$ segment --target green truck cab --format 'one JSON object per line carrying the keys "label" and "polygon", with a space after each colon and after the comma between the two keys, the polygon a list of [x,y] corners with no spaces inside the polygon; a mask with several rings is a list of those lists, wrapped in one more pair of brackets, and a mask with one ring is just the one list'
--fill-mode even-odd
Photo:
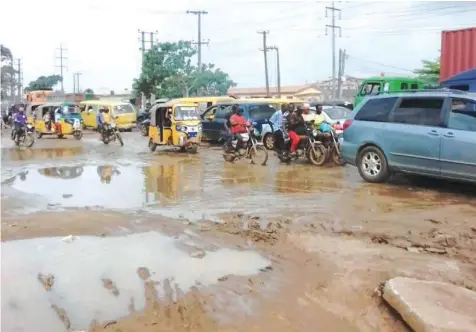
{"label": "green truck cab", "polygon": [[377,76],[364,79],[361,84],[354,98],[354,108],[359,104],[360,104],[365,97],[373,95],[377,95],[381,93],[391,92],[395,92],[407,90],[415,90],[424,88],[424,82],[420,79],[409,77],[393,77]]}

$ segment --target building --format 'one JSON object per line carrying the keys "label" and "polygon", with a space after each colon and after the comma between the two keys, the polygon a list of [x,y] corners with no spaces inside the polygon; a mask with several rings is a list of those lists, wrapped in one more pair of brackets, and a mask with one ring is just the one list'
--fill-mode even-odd
{"label": "building", "polygon": [[111,90],[107,88],[101,88],[99,89],[94,91],[95,96],[101,100],[106,100],[121,101],[125,100],[129,101],[132,97],[132,93],[133,92],[128,89],[119,90],[117,91]]}
{"label": "building", "polygon": [[[362,79],[346,75],[343,77],[342,84],[342,100],[347,101],[352,101],[354,97],[360,86]],[[332,79],[324,80],[317,83],[318,88],[323,92],[323,100],[329,100],[333,99],[332,96]],[[338,84],[337,79],[335,86],[337,90]],[[337,99],[339,98],[334,98]]]}
{"label": "building", "polygon": [[[321,100],[322,91],[318,88],[317,84],[313,83],[314,84],[310,84],[291,86],[281,86],[281,98],[290,99],[305,99],[303,100],[314,99]],[[266,87],[256,88],[238,88],[234,87],[227,90],[227,95],[232,96],[239,98],[263,98],[268,97],[275,98],[279,98],[278,91],[278,87],[269,87],[269,96],[267,96]]]}

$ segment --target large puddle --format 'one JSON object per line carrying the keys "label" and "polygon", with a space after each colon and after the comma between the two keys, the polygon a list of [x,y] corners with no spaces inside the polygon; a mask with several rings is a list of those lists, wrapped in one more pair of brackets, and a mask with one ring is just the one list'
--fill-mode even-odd
{"label": "large puddle", "polygon": [[[164,296],[164,281],[168,280],[173,287],[177,286],[185,292],[195,285],[206,286],[217,283],[219,278],[228,275],[244,276],[256,274],[271,263],[255,252],[220,249],[213,251],[207,251],[203,258],[194,258],[188,253],[180,249],[181,241],[153,232],[125,236],[100,238],[84,236],[67,241],[63,238],[41,238],[15,241],[2,243],[2,298],[2,331],[62,331],[66,329],[52,306],[63,309],[70,320],[72,329],[86,329],[92,320],[106,321],[125,316],[130,312],[130,306],[132,301],[136,310],[141,310],[145,302],[144,293],[144,282],[138,274],[138,269],[144,267],[148,269],[151,280],[160,282],[156,285],[159,296]],[[47,291],[38,278],[39,274],[46,276],[50,275],[54,276],[51,288]],[[118,293],[115,294],[104,286],[104,280],[109,280],[116,285]]]}
{"label": "large puddle", "polygon": [[[265,167],[237,163],[231,164],[211,159],[209,155],[194,159],[175,159],[162,156],[163,162],[147,164],[103,164],[96,166],[89,165],[46,168],[29,168],[2,182],[3,196],[21,200],[22,212],[70,208],[103,208],[107,209],[144,210],[174,218],[179,217],[194,220],[203,218],[212,219],[220,213],[241,212],[277,217],[284,215],[288,217],[303,217],[308,214],[314,218],[319,213],[333,219],[344,207],[354,209],[365,208],[371,201],[398,205],[402,208],[428,208],[434,205],[468,203],[473,198],[442,190],[421,188],[403,184],[390,185],[384,184],[375,185],[363,182],[353,167],[325,167],[317,169],[308,165],[269,165]],[[18,210],[14,205],[9,203],[5,209]]]}

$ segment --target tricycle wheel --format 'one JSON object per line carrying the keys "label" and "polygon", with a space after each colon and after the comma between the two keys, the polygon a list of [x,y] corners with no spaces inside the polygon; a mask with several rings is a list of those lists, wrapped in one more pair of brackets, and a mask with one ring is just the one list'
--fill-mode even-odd
{"label": "tricycle wheel", "polygon": [[151,138],[149,141],[149,145],[148,145],[151,151],[151,152],[155,152],[156,148],[157,148],[157,144],[155,144],[152,140]]}
{"label": "tricycle wheel", "polygon": [[79,140],[81,139],[83,135],[82,131],[77,130],[77,131],[74,132],[73,135],[75,139]]}
{"label": "tricycle wheel", "polygon": [[59,139],[61,139],[65,136],[62,134],[61,134],[57,135],[58,140]]}
{"label": "tricycle wheel", "polygon": [[193,154],[197,153],[198,149],[198,145],[197,144],[192,144],[188,149],[187,148],[188,152]]}

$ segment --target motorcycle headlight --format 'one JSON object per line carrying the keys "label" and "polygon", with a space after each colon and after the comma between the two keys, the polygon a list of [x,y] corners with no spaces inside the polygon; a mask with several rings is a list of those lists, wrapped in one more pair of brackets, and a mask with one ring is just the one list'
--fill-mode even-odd
{"label": "motorcycle headlight", "polygon": [[313,130],[313,133],[312,131],[313,136],[317,136],[318,132],[317,130]]}

